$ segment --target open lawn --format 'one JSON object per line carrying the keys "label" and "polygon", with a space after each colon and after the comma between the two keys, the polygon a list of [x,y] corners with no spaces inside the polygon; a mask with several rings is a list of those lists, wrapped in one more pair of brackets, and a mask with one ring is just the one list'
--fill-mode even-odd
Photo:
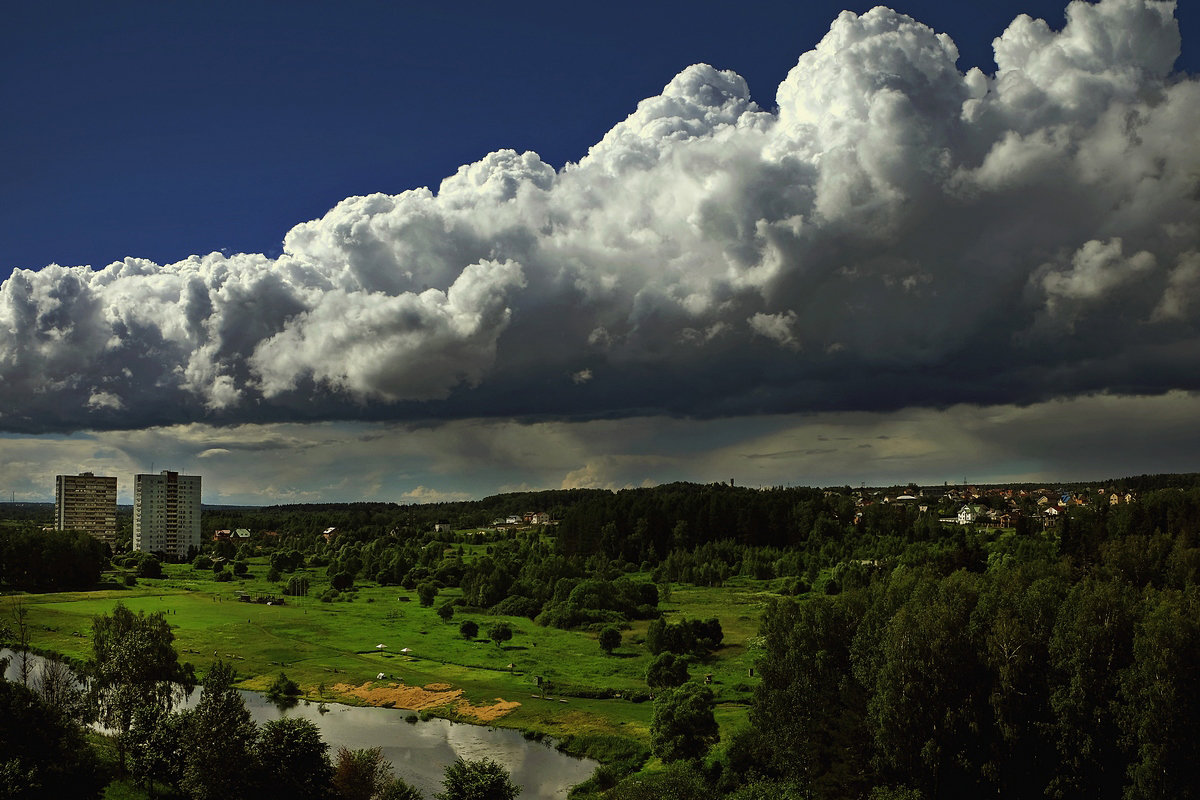
{"label": "open lawn", "polygon": [[[252,563],[250,575],[241,581],[220,582],[188,565],[169,565],[164,580],[141,579],[134,587],[98,591],[19,596],[28,608],[32,647],[80,659],[91,657],[91,620],[122,602],[133,611],[163,612],[174,630],[176,650],[202,674],[217,657],[234,663],[245,689],[265,689],[281,670],[298,682],[310,699],[416,708],[458,720],[519,728],[555,736],[609,734],[646,742],[653,703],[612,698],[596,699],[587,696],[647,691],[643,676],[651,657],[643,644],[648,622],[636,621],[612,655],[603,654],[593,633],[543,628],[524,618],[457,612],[448,624],[439,619],[435,608],[461,595],[457,589],[442,590],[431,608],[420,607],[415,591],[364,584],[335,603],[316,600],[328,585],[323,570],[298,571],[311,579],[310,596],[275,605],[239,602],[237,592],[279,594],[278,586],[265,581],[266,563]],[[674,587],[670,599],[659,604],[668,619],[719,617],[726,646],[690,670],[696,680],[711,674],[723,733],[743,723],[755,679],[750,676],[759,621],[771,593],[764,582],[736,579],[724,588]],[[486,640],[487,628],[502,619],[511,625],[515,636],[502,647]],[[459,625],[465,618],[478,622],[481,638],[470,642],[459,635]],[[551,683],[549,693],[537,685],[538,676]],[[0,611],[8,617],[7,596]]]}

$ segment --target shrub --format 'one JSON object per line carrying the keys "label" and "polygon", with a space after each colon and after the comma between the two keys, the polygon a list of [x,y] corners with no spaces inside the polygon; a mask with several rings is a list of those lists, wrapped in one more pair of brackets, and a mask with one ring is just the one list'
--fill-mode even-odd
{"label": "shrub", "polygon": [[542,610],[542,605],[537,601],[523,595],[511,595],[490,609],[491,614],[506,616],[517,616],[535,619]]}
{"label": "shrub", "polygon": [[425,581],[417,585],[417,591],[420,604],[423,607],[431,607],[437,595],[438,587],[432,581]]}
{"label": "shrub", "polygon": [[163,573],[161,562],[155,556],[147,555],[137,560],[137,576],[140,578],[157,579],[162,577]]}
{"label": "shrub", "polygon": [[605,627],[600,633],[598,638],[599,646],[605,653],[609,654],[621,644],[621,632],[614,626],[610,625]]}

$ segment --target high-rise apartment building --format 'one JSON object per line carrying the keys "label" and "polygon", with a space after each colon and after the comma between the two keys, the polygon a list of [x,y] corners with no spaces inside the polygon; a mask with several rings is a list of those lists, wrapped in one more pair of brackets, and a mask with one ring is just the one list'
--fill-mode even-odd
{"label": "high-rise apartment building", "polygon": [[169,558],[188,559],[190,548],[199,549],[201,542],[201,477],[183,475],[170,471],[162,471],[159,475],[139,474],[134,477],[134,501],[133,546],[135,550],[165,554]]}
{"label": "high-rise apartment building", "polygon": [[55,527],[59,530],[84,531],[111,547],[115,546],[117,529],[116,522],[117,477],[97,476],[90,472],[85,472],[78,475],[56,475],[55,514]]}

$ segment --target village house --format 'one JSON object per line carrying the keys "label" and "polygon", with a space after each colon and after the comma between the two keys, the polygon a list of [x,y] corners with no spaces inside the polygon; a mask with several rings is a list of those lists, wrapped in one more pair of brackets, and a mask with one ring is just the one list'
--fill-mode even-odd
{"label": "village house", "polygon": [[983,507],[978,505],[964,505],[959,511],[957,517],[957,523],[960,525],[969,525],[975,522],[978,517],[984,512]]}

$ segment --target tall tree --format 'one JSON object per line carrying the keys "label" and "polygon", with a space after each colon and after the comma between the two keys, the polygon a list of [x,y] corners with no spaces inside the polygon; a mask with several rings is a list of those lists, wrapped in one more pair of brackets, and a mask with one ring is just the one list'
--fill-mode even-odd
{"label": "tall tree", "polygon": [[333,768],[328,752],[328,746],[321,738],[319,728],[307,719],[286,717],[266,722],[262,725],[255,748],[256,761],[259,767],[259,798],[266,800],[320,800],[328,796],[333,775]]}
{"label": "tall tree", "polygon": [[156,782],[178,788],[182,778],[185,759],[184,750],[190,712],[173,713],[149,706],[142,706],[135,710],[130,730],[127,736],[130,774],[153,796]]}
{"label": "tall tree", "polygon": [[135,615],[119,601],[110,615],[101,615],[93,619],[93,651],[91,693],[101,723],[116,732],[121,770],[125,768],[125,742],[136,710],[144,705],[167,713],[175,702],[190,693],[196,682],[190,664],[181,665],[173,645],[173,634],[161,611],[146,616],[142,611]]}
{"label": "tall tree", "polygon": [[236,798],[256,796],[253,781],[255,769],[253,757],[257,730],[241,696],[233,686],[235,675],[232,667],[218,659],[205,676],[201,698],[188,715],[181,786],[194,800],[232,800]]}

